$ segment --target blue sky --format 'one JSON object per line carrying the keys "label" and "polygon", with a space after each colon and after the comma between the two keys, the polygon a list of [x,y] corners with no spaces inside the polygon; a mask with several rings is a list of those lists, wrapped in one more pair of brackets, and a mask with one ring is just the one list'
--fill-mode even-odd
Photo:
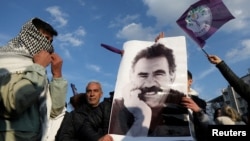
{"label": "blue sky", "polygon": [[[220,95],[223,88],[227,87],[228,83],[214,66],[210,64],[204,54],[193,40],[176,24],[176,20],[182,15],[189,6],[198,1],[196,0],[135,0],[42,0],[38,1],[30,0],[1,0],[0,25],[0,46],[5,45],[8,41],[19,33],[21,26],[33,17],[39,17],[48,22],[59,32],[59,36],[55,37],[53,44],[57,53],[63,58],[63,74],[69,83],[75,83],[78,92],[84,92],[87,82],[91,80],[99,80],[102,84],[104,93],[104,97],[108,97],[109,92],[115,89],[116,78],[121,58],[120,55],[111,52],[101,47],[100,44],[105,43],[116,47],[122,49],[123,43],[129,40],[138,40],[153,41],[159,32],[163,31],[166,37],[179,36],[186,36],[188,63],[188,67],[193,74],[194,81],[193,88],[199,92],[201,99],[209,100]],[[211,37],[208,39],[204,49],[210,54],[216,54],[226,61],[230,67],[234,70],[237,75],[242,76],[246,75],[250,66],[250,28],[249,0],[225,0],[223,1],[235,18],[224,25]],[[69,84],[67,100],[73,95]]]}

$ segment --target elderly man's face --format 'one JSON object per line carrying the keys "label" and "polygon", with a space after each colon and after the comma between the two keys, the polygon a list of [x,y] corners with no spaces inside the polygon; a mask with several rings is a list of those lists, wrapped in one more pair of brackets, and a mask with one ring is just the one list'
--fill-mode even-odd
{"label": "elderly man's face", "polygon": [[87,102],[93,107],[99,106],[98,105],[102,96],[102,93],[100,85],[99,85],[95,83],[90,83],[87,87],[86,94],[87,98]]}
{"label": "elderly man's face", "polygon": [[134,71],[135,76],[133,77],[136,87],[141,90],[141,94],[139,94],[140,99],[147,103],[150,107],[154,107],[161,106],[164,104],[166,97],[169,92],[170,88],[170,86],[172,83],[170,78],[169,71],[168,63],[165,57],[161,56],[163,57],[158,57],[150,59],[143,58],[138,61],[135,66]]}

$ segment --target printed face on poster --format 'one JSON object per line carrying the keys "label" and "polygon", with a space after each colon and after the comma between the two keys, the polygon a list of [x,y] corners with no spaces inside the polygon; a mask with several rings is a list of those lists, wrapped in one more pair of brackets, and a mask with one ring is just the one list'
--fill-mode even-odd
{"label": "printed face on poster", "polygon": [[180,105],[181,98],[187,94],[187,58],[185,36],[179,36],[177,37],[171,37],[161,38],[157,43],[148,41],[142,41],[134,40],[125,42],[123,47],[124,51],[118,73],[113,102],[111,114],[109,133],[113,136],[115,140],[144,140],[142,141],[150,140],[159,141],[168,139],[169,140],[193,140],[190,134],[188,110]]}

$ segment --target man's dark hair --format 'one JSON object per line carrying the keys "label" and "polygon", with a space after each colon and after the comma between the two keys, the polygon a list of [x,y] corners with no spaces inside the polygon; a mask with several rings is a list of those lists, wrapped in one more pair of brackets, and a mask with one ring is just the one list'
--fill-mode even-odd
{"label": "man's dark hair", "polygon": [[58,35],[57,31],[49,24],[45,22],[38,18],[34,18],[32,21],[32,22],[38,30],[41,29],[42,29],[50,33],[51,35],[56,36]]}
{"label": "man's dark hair", "polygon": [[189,70],[187,71],[188,75],[188,79],[192,79],[192,74]]}
{"label": "man's dark hair", "polygon": [[134,59],[133,63],[132,64],[132,68],[134,68],[135,64],[142,58],[150,59],[163,56],[164,57],[165,57],[168,62],[169,68],[169,74],[174,74],[174,73],[176,69],[175,59],[173,54],[173,50],[164,46],[163,44],[155,44],[151,46],[146,48],[147,49],[142,50],[138,53]]}

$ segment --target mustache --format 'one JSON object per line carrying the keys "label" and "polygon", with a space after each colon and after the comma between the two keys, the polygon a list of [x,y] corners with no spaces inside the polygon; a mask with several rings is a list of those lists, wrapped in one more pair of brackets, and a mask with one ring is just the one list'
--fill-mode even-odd
{"label": "mustache", "polygon": [[148,87],[140,88],[141,92],[141,94],[143,94],[149,92],[155,92],[155,93],[159,92],[163,92],[163,88],[162,90],[161,88],[156,86],[151,86],[153,87]]}
{"label": "mustache", "polygon": [[154,86],[150,87],[139,88],[141,91],[142,92],[138,94],[138,98],[143,101],[145,101],[146,100],[144,96],[145,96],[145,93],[150,92],[154,92],[155,93],[160,92],[164,92],[162,91],[164,90],[159,87]]}

